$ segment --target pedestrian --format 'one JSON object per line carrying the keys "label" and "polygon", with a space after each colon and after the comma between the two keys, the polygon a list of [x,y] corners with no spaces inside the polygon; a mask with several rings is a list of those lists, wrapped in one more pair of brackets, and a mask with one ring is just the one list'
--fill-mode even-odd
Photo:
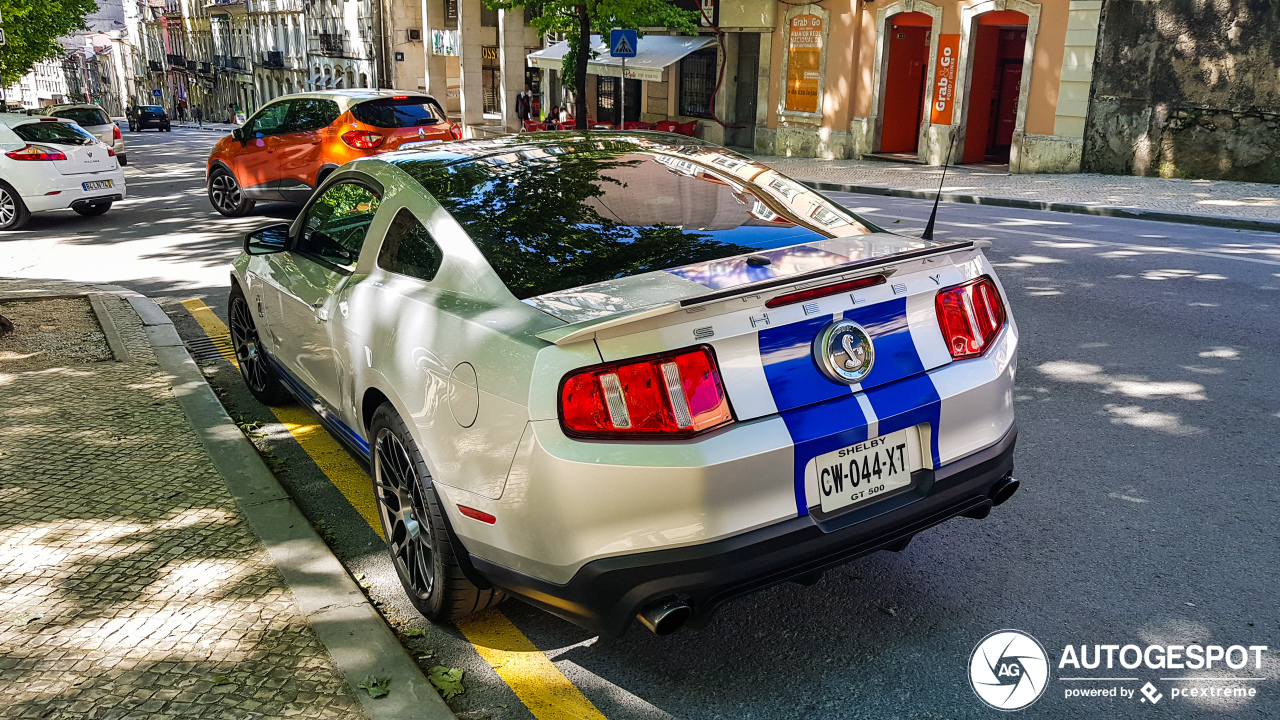
{"label": "pedestrian", "polygon": [[517,94],[515,102],[515,111],[522,124],[531,119],[531,105],[532,97],[531,86],[526,84],[523,91]]}
{"label": "pedestrian", "polygon": [[203,112],[201,107],[196,107],[194,110],[194,117],[198,127],[202,127],[203,116]]}
{"label": "pedestrian", "polygon": [[562,127],[569,122],[570,118],[567,106],[563,106],[559,109],[558,118],[558,122],[560,125]]}
{"label": "pedestrian", "polygon": [[559,129],[558,119],[559,117],[559,108],[555,106],[552,106],[546,117],[546,128],[549,130],[555,130]]}

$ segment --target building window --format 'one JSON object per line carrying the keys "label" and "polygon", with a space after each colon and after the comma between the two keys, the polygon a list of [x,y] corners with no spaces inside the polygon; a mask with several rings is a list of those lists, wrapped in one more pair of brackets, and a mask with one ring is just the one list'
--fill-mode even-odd
{"label": "building window", "polygon": [[[608,76],[597,76],[597,103],[596,120],[600,122],[608,122],[618,124],[618,112],[620,101],[618,94],[619,78]],[[626,83],[626,120],[633,123],[639,119],[640,111],[640,80],[628,79]]]}
{"label": "building window", "polygon": [[679,113],[681,116],[711,118],[711,101],[716,79],[717,52],[714,47],[697,51],[685,57],[680,63],[680,80]]}

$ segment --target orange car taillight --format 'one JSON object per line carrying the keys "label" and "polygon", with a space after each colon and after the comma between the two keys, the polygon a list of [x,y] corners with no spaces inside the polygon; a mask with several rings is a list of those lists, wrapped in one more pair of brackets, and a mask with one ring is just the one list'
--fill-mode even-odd
{"label": "orange car taillight", "polygon": [[683,350],[584,368],[566,376],[560,387],[559,412],[563,431],[573,437],[595,439],[687,438],[732,422],[733,417],[711,347],[703,345]]}
{"label": "orange car taillight", "polygon": [[935,300],[935,308],[942,334],[953,359],[965,359],[982,355],[1004,326],[1006,319],[1005,308],[998,289],[990,277],[985,276],[939,291]]}
{"label": "orange car taillight", "polygon": [[341,137],[344,143],[354,148],[361,149],[377,149],[384,141],[384,136],[376,132],[361,130],[354,130],[344,133]]}
{"label": "orange car taillight", "polygon": [[463,132],[461,126],[457,124],[452,124],[450,127],[450,133],[451,137],[455,140],[461,140],[463,137]]}
{"label": "orange car taillight", "polygon": [[67,156],[62,152],[54,148],[40,145],[28,144],[20,149],[6,152],[5,155],[12,159],[22,161],[55,161],[66,160]]}

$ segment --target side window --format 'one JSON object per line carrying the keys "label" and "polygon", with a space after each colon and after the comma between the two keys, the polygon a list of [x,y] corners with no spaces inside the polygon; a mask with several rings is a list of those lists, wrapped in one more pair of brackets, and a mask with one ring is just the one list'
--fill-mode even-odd
{"label": "side window", "polygon": [[361,185],[347,182],[332,185],[316,199],[307,210],[297,248],[300,251],[342,266],[354,266],[366,238],[367,231],[380,203],[380,197],[371,190]]}
{"label": "side window", "polygon": [[279,134],[284,131],[285,120],[291,103],[287,101],[270,104],[260,111],[246,123],[246,132],[251,137],[258,135],[267,136]]}
{"label": "side window", "polygon": [[379,252],[377,262],[378,266],[390,272],[429,281],[433,279],[438,271],[442,261],[442,251],[426,229],[407,208],[402,208],[397,214],[390,225]]}
{"label": "side window", "polygon": [[338,117],[340,113],[337,103],[331,100],[302,98],[291,101],[292,107],[285,132],[291,133],[313,131],[323,128],[333,123]]}

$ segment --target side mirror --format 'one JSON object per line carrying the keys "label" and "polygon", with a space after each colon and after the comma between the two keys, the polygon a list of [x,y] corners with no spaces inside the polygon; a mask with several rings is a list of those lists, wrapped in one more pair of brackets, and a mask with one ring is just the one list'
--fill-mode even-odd
{"label": "side mirror", "polygon": [[243,131],[241,127],[237,127],[232,129],[231,134],[232,138],[237,141],[243,142],[244,138]]}
{"label": "side mirror", "polygon": [[244,241],[244,251],[250,255],[262,255],[280,252],[286,249],[290,227],[289,223],[275,223],[246,234]]}

